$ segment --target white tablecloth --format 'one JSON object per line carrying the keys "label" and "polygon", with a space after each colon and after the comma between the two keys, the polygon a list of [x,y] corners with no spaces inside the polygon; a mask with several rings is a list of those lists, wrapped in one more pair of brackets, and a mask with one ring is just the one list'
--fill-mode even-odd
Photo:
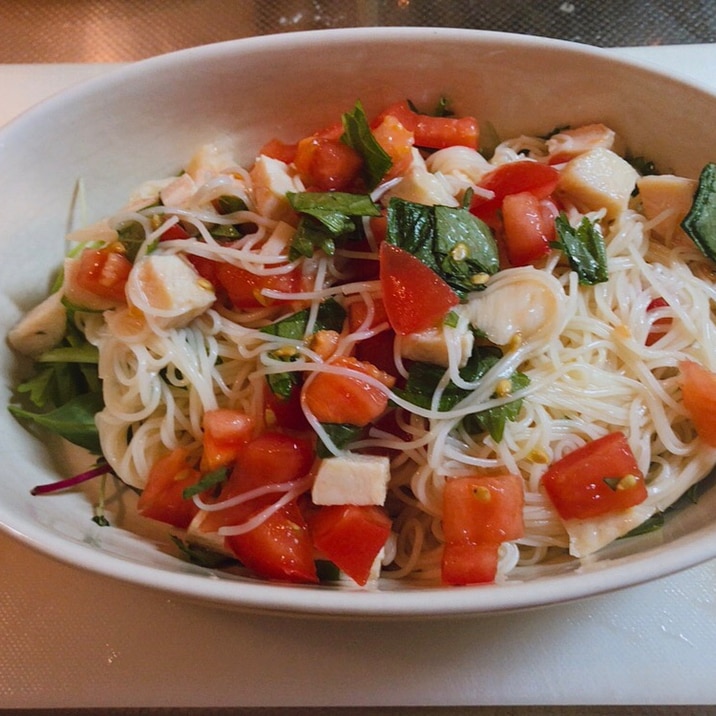
{"label": "white tablecloth", "polygon": [[[155,592],[72,569],[51,560],[0,534],[0,707],[155,707],[342,706],[540,704],[716,704],[716,561],[646,585],[581,602],[517,614],[449,620],[399,622],[345,621],[257,616],[186,603]],[[110,65],[0,65],[0,124],[47,95],[76,82],[113,69]],[[667,66],[716,88],[716,45],[627,49],[615,51]]]}

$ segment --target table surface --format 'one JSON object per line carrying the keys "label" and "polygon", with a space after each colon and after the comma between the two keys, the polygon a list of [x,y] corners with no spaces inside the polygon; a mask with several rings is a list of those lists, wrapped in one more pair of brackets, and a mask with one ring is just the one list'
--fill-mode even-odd
{"label": "table surface", "polygon": [[[653,583],[575,603],[514,614],[445,620],[383,622],[259,616],[188,603],[157,592],[80,571],[55,562],[0,533],[0,708],[153,707],[407,706],[617,704],[716,704],[716,560]],[[0,65],[0,124],[45,97],[69,85],[114,69],[113,65],[90,64]],[[670,68],[716,89],[716,44],[615,49],[611,51]]]}

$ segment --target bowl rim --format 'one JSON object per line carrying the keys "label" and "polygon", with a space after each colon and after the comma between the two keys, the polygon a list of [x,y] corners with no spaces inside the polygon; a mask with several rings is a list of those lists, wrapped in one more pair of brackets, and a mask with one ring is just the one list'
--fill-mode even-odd
{"label": "bowl rim", "polygon": [[[381,590],[351,590],[226,579],[168,570],[143,564],[61,538],[45,526],[7,514],[0,503],[0,530],[27,546],[58,561],[100,575],[161,591],[193,601],[254,612],[327,617],[409,618],[461,616],[538,608],[594,596],[657,579],[695,566],[716,556],[716,526],[707,526],[664,545],[601,564],[597,570],[581,570],[528,582],[468,587],[416,587]],[[504,48],[535,48],[600,59],[605,64],[632,68],[716,96],[695,81],[634,58],[618,57],[601,48],[562,40],[511,33],[453,28],[413,27],[364,27],[303,31],[241,38],[178,50],[124,65],[61,91],[31,107],[0,128],[0,153],[16,132],[69,104],[128,81],[148,71],[207,61],[226,54],[299,48],[313,42],[340,44],[348,41],[366,43],[396,43],[437,40],[461,43],[495,43]]]}

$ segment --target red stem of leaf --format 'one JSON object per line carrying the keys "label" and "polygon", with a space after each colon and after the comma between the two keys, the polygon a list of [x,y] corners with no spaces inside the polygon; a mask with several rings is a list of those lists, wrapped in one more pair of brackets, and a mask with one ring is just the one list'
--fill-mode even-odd
{"label": "red stem of leaf", "polygon": [[31,495],[37,495],[46,494],[66,489],[77,485],[81,483],[110,472],[111,468],[108,464],[104,463],[96,467],[69,478],[52,483],[35,486],[31,491]]}

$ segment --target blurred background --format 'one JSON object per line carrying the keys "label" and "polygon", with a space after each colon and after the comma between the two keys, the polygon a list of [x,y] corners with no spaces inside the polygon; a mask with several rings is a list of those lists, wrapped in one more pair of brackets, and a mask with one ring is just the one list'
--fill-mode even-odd
{"label": "blurred background", "polygon": [[716,42],[716,2],[712,0],[460,0],[42,0],[0,0],[0,63],[43,63],[128,62],[192,46],[255,35],[316,29],[365,26],[431,26],[469,28],[532,34],[607,47],[708,43]]}

